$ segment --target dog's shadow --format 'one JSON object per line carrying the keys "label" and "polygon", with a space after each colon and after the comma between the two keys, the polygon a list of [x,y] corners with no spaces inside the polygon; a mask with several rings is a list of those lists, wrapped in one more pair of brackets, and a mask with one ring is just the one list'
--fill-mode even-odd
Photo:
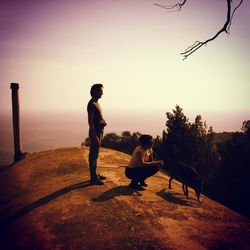
{"label": "dog's shadow", "polygon": [[143,195],[141,194],[137,191],[133,189],[128,186],[116,186],[118,187],[114,187],[103,193],[97,197],[92,199],[91,200],[95,202],[104,202],[114,198],[117,196],[130,196],[134,195],[139,196]]}
{"label": "dog's shadow", "polygon": [[183,195],[179,193],[174,192],[170,189],[162,189],[162,190],[156,193],[156,195],[164,199],[169,202],[177,204],[177,205],[186,206],[192,207],[193,205],[192,206],[193,201],[190,199],[184,198],[183,200]]}

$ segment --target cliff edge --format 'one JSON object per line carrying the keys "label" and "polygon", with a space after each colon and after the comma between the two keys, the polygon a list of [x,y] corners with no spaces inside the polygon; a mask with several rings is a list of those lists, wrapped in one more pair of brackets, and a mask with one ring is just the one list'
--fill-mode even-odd
{"label": "cliff edge", "polygon": [[143,191],[135,191],[128,187],[129,181],[124,174],[124,167],[128,162],[131,156],[109,149],[101,148],[99,162],[99,172],[107,177],[104,186],[95,186],[89,184],[88,159],[88,148],[65,148],[36,153],[0,172],[0,249],[250,249],[250,220],[236,213],[203,195],[201,197],[202,204],[197,201],[192,189],[190,193],[191,198],[187,199],[183,194],[180,183],[173,181],[171,190],[167,189],[169,176],[159,173],[147,180],[148,187]]}

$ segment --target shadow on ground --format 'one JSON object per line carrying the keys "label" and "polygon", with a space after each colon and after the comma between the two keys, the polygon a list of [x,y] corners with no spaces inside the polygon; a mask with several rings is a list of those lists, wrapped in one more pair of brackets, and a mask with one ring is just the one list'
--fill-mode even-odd
{"label": "shadow on ground", "polygon": [[26,215],[26,214],[39,207],[45,205],[56,198],[65,194],[71,191],[76,189],[80,189],[91,185],[90,181],[85,181],[79,183],[68,186],[62,189],[56,191],[44,197],[39,199],[36,201],[32,203],[28,204],[18,211],[0,222],[0,230],[3,230],[5,226],[6,226],[11,223]]}
{"label": "shadow on ground", "polygon": [[134,195],[138,196],[142,196],[143,195],[128,186],[116,186],[118,187],[114,187],[103,193],[97,197],[92,199],[92,201],[97,202],[104,202],[111,199],[115,198],[117,196],[130,196]]}
{"label": "shadow on ground", "polygon": [[192,207],[192,204],[189,204],[193,202],[189,199],[188,201],[186,200],[179,197],[177,196],[181,195],[179,193],[175,193],[171,191],[172,192],[166,192],[166,189],[162,189],[162,190],[156,193],[156,195],[164,199],[169,202],[177,204],[177,205],[186,206]]}

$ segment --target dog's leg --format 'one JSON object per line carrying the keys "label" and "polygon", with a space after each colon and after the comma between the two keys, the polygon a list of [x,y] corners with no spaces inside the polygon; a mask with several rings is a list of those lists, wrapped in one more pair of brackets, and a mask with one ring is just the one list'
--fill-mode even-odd
{"label": "dog's leg", "polygon": [[189,200],[188,186],[189,185],[185,185],[186,187],[186,195]]}
{"label": "dog's leg", "polygon": [[171,177],[170,176],[169,183],[169,189],[171,189],[171,183],[173,178]]}
{"label": "dog's leg", "polygon": [[201,203],[200,198],[200,194],[196,189],[195,192],[197,196],[197,200]]}
{"label": "dog's leg", "polygon": [[186,195],[186,192],[184,183],[183,182],[182,187],[184,195]]}

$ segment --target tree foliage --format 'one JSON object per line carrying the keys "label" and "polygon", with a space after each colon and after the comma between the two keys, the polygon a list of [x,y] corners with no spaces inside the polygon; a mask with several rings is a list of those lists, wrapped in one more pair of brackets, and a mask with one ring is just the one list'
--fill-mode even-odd
{"label": "tree foliage", "polygon": [[124,131],[120,136],[114,133],[109,133],[105,135],[102,141],[102,146],[108,148],[114,149],[131,155],[134,149],[138,144],[138,138],[139,138],[141,134],[138,132],[136,132],[132,134],[128,131]]}
{"label": "tree foliage", "polygon": [[199,115],[197,115],[193,123],[190,122],[183,112],[183,111],[178,104],[172,112],[167,112],[166,115],[167,119],[166,124],[166,131],[163,137],[163,148],[162,152],[166,165],[174,165],[181,161],[187,164],[192,166],[202,174],[205,175],[206,173],[206,164],[210,157],[211,152],[212,148],[212,137],[213,135],[212,126],[208,131],[206,123],[202,121],[202,117]]}
{"label": "tree foliage", "polygon": [[218,144],[218,149],[221,157],[220,166],[220,170],[217,176],[214,181],[214,189],[216,190],[215,197],[219,199],[223,203],[244,214],[250,216],[250,205],[248,201],[249,192],[250,188],[250,145],[249,128],[250,120],[243,122],[243,133],[238,132],[233,134],[230,140],[225,141]]}
{"label": "tree foliage", "polygon": [[244,121],[241,129],[246,135],[248,138],[250,135],[250,120],[245,120],[247,121]]}

